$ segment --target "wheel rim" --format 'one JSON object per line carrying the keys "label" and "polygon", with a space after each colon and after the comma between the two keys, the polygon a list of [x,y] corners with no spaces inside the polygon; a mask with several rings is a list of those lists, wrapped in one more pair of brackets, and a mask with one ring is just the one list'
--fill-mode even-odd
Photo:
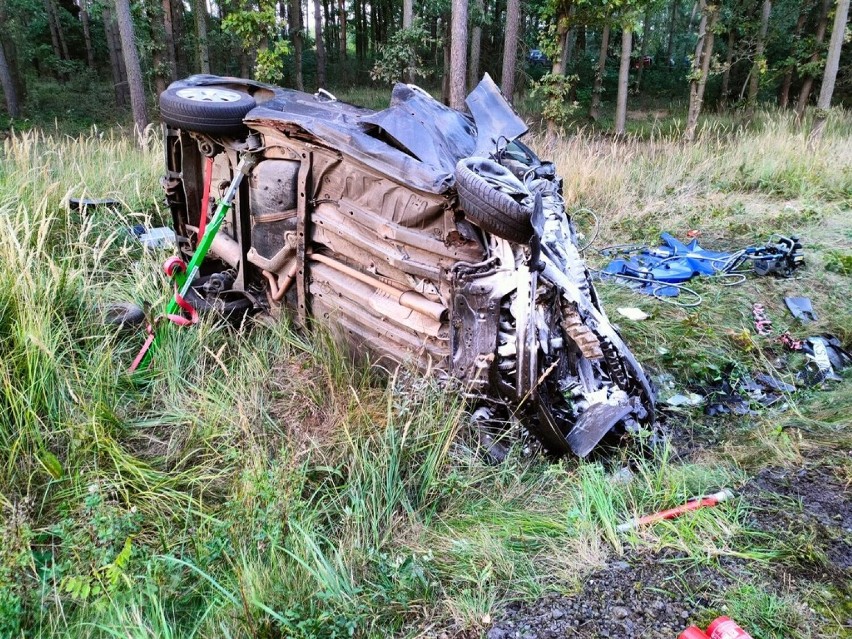
{"label": "wheel rim", "polygon": [[184,99],[197,102],[220,103],[229,103],[236,102],[242,99],[242,94],[233,91],[217,88],[185,88],[177,91],[177,96]]}

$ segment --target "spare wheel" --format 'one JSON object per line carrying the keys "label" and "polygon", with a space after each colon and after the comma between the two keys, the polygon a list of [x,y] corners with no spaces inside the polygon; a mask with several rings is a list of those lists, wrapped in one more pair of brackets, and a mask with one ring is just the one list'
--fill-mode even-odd
{"label": "spare wheel", "polygon": [[168,124],[184,130],[203,133],[240,136],[248,132],[242,118],[257,105],[255,99],[245,91],[217,86],[188,86],[168,89],[161,94],[159,102],[162,120]]}

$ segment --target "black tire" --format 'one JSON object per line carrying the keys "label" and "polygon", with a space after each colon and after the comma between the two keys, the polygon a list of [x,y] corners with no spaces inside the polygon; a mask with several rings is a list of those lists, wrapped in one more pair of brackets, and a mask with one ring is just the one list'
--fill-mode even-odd
{"label": "black tire", "polygon": [[528,243],[534,232],[529,218],[531,211],[523,206],[509,195],[492,186],[481,174],[506,174],[515,177],[508,169],[493,161],[481,158],[467,158],[459,161],[456,167],[456,186],[461,206],[464,210],[466,217],[488,232],[510,241],[522,244]]}
{"label": "black tire", "polygon": [[[241,136],[248,131],[243,121],[244,116],[256,106],[254,98],[246,92],[230,88],[211,86],[190,87],[172,87],[162,93],[159,100],[161,119],[168,124],[184,130],[202,133]],[[206,101],[203,96],[205,91],[215,98],[217,94],[231,101]]]}
{"label": "black tire", "polygon": [[128,302],[116,302],[101,306],[100,312],[102,320],[105,324],[115,326],[122,330],[142,325],[146,319],[144,312],[139,306]]}
{"label": "black tire", "polygon": [[188,304],[200,314],[216,313],[231,321],[235,320],[239,321],[254,308],[253,302],[239,291],[225,291],[211,299],[204,296],[201,287],[209,280],[211,276],[202,276],[195,279],[192,286],[188,289],[185,299]]}

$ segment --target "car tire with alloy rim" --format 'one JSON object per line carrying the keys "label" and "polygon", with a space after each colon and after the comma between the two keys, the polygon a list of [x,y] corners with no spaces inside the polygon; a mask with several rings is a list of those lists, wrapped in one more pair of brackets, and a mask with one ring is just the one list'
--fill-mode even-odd
{"label": "car tire with alloy rim", "polygon": [[160,95],[160,111],[162,120],[168,124],[184,130],[202,133],[239,136],[246,133],[247,129],[242,119],[257,105],[254,98],[244,91],[216,86],[189,86],[169,88]]}

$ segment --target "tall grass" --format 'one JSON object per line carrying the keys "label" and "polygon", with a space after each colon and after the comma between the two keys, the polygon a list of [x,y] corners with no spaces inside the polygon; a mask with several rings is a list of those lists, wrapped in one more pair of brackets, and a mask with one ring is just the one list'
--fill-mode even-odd
{"label": "tall grass", "polygon": [[[784,556],[784,549],[746,526],[747,505],[739,501],[706,514],[622,536],[614,528],[626,518],[682,502],[691,496],[745,480],[729,463],[682,463],[667,449],[648,459],[615,456],[606,463],[525,459],[518,449],[499,467],[483,463],[467,431],[466,406],[450,392],[403,370],[391,375],[353,364],[323,333],[297,333],[286,323],[235,328],[208,318],[191,330],[169,332],[150,372],[141,382],[125,372],[143,336],[121,333],[103,323],[97,305],[119,298],[162,305],[169,289],[158,265],[166,254],[144,252],[123,229],[133,223],[160,223],[160,148],[154,143],[142,150],[130,139],[97,131],[74,139],[30,133],[6,139],[0,169],[0,530],[0,637],[318,637],[412,635],[449,627],[472,632],[485,627],[504,600],[574,588],[583,577],[616,557],[671,548],[689,560],[713,563],[725,555],[760,561]],[[614,145],[582,135],[561,144],[556,154],[571,202],[605,202],[605,212],[624,202],[663,196],[676,177],[655,175],[691,163],[702,189],[725,188],[725,169],[670,140]],[[793,154],[795,146],[769,123],[756,133],[703,134],[701,149],[741,160],[749,173],[757,170],[750,145],[776,140]],[[680,327],[702,330],[687,314],[672,310],[656,328],[650,323],[627,335],[649,362]],[[815,198],[841,202],[849,191],[836,172],[806,181]],[[117,197],[123,204],[116,210],[70,211],[66,199],[84,195]],[[712,348],[720,361],[735,358],[732,343],[719,331],[705,334],[691,352]],[[838,141],[849,135],[836,126],[818,154],[847,154]],[[818,406],[801,417],[811,426],[835,419]],[[640,188],[631,182],[633,173],[655,180]],[[680,381],[692,373],[676,368]]]}

